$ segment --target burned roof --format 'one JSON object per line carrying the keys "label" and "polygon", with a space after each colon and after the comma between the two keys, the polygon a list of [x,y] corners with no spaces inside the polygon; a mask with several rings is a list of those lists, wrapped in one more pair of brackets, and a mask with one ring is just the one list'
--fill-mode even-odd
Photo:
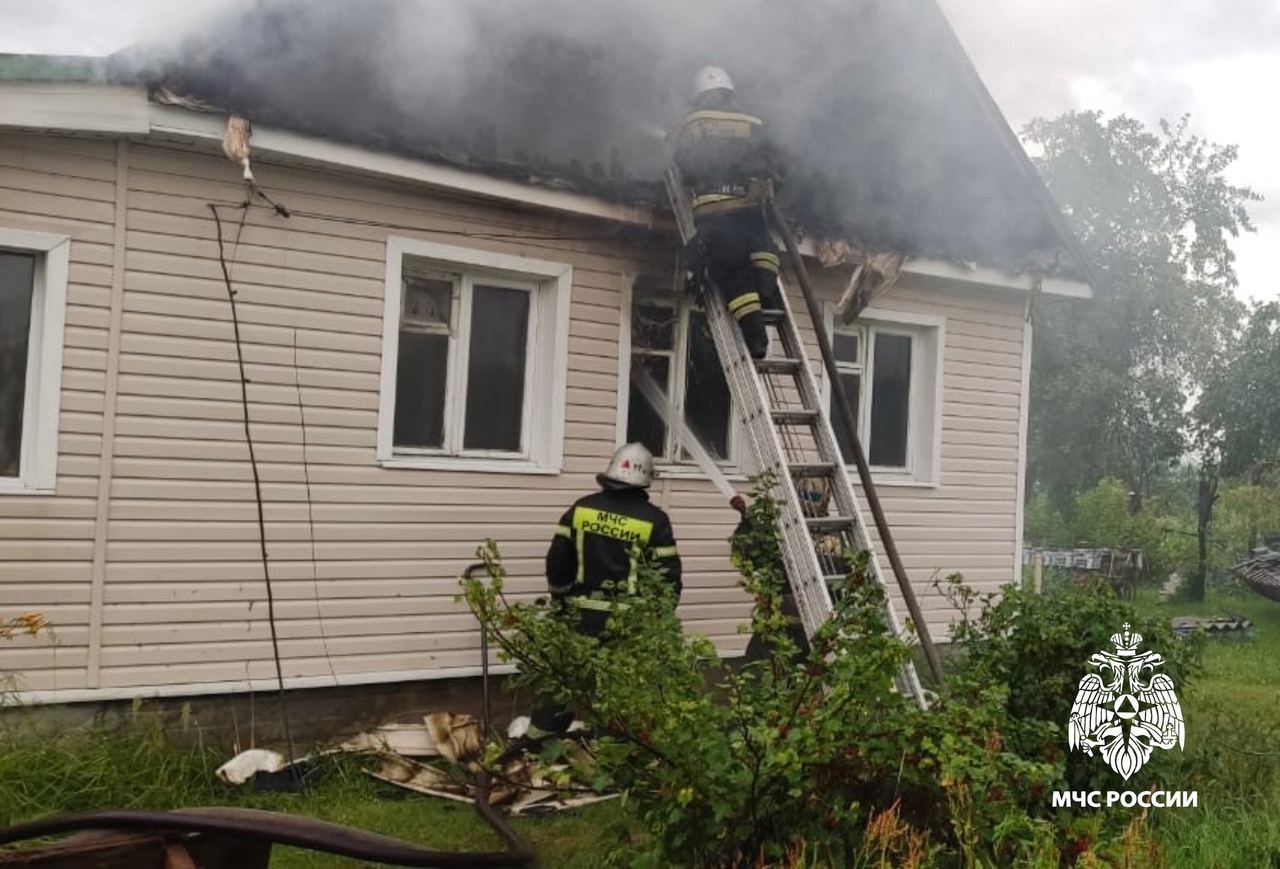
{"label": "burned roof", "polygon": [[254,7],[191,36],[176,50],[134,49],[111,58],[112,74],[204,102],[270,126],[630,202],[662,202],[661,174],[669,158],[663,136],[684,113],[694,71],[709,62],[725,67],[735,79],[743,107],[765,119],[788,159],[782,205],[815,233],[837,234],[858,245],[1017,268],[1073,247],[1043,186],[975,74],[935,0],[811,0],[803,4],[756,0],[656,0],[642,5],[606,0],[469,0],[465,4],[446,0],[260,0]]}

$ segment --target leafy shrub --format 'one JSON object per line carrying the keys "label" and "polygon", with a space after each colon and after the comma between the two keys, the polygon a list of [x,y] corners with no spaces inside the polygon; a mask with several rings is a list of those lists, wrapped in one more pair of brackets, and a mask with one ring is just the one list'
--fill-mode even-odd
{"label": "leafy shrub", "polygon": [[1074,545],[1076,538],[1067,520],[1057,508],[1044,490],[1035,493],[1025,506],[1024,531],[1028,544],[1043,547],[1068,547]]}
{"label": "leafy shrub", "polygon": [[1166,618],[1140,614],[1104,583],[1060,586],[1040,594],[1010,586],[997,595],[977,597],[956,577],[949,579],[947,591],[962,614],[954,630],[954,639],[963,649],[959,665],[963,678],[1007,690],[1011,747],[1022,757],[1036,757],[1064,766],[1066,785],[1078,790],[1131,789],[1162,782],[1180,760],[1173,752],[1159,752],[1127,783],[1100,762],[1079,752],[1067,754],[1066,726],[1081,678],[1090,671],[1086,666],[1093,653],[1112,649],[1110,638],[1126,623],[1143,637],[1143,648],[1160,652],[1165,662],[1163,669],[1181,692],[1200,671],[1203,642],[1199,635],[1176,640]]}
{"label": "leafy shrub", "polygon": [[[768,652],[763,658],[726,671],[708,639],[684,636],[665,582],[651,568],[638,571],[639,594],[627,610],[610,618],[606,643],[580,637],[548,601],[515,602],[504,594],[505,572],[493,541],[480,548],[490,579],[466,582],[463,594],[506,658],[520,665],[513,685],[571,707],[597,734],[595,770],[599,786],[610,780],[627,791],[653,835],[651,849],[633,858],[632,866],[783,867],[1058,865],[1082,853],[1136,867],[1147,839],[1140,828],[1116,832],[1101,815],[1077,819],[1050,814],[1048,793],[1063,780],[1062,752],[1021,751],[1021,744],[1035,728],[1023,726],[1009,715],[1019,685],[961,676],[925,712],[893,687],[911,648],[886,630],[883,591],[868,578],[866,553],[855,553],[832,619],[813,637],[808,651],[795,648],[781,604],[785,584],[772,536],[774,504],[759,491],[750,511],[753,529],[733,548],[743,587],[755,600],[751,626]],[[986,674],[1006,660],[994,645],[969,657],[970,674]],[[1035,703],[1018,693],[1021,706],[1056,708],[1055,703]],[[1052,735],[1044,722],[1037,722],[1042,740]]]}

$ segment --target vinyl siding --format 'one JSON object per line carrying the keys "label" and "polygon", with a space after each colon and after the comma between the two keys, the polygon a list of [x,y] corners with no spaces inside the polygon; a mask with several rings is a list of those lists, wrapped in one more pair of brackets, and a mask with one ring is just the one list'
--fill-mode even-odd
{"label": "vinyl siding", "polygon": [[0,679],[13,675],[17,690],[86,688],[89,659],[93,562],[102,443],[116,220],[117,149],[114,142],[56,139],[0,132],[0,228],[69,235],[72,240],[68,283],[57,484],[53,496],[0,495],[0,617],[36,610],[53,622],[54,631],[34,638],[22,636],[0,646]]}
{"label": "vinyl siding", "polygon": [[[209,202],[220,203],[235,284],[285,677],[444,672],[479,664],[479,636],[470,613],[454,601],[459,573],[488,535],[499,540],[516,594],[542,592],[542,558],[557,518],[570,501],[589,490],[616,443],[622,275],[670,272],[669,250],[616,240],[602,224],[523,212],[352,176],[261,162],[255,168],[261,184],[294,212],[288,220],[254,207],[241,231],[239,170],[220,156],[134,142],[127,151],[121,318],[112,407],[108,513],[96,510],[110,331],[116,165],[113,143],[3,134],[0,138],[0,226],[73,235],[58,495],[47,498],[0,498],[0,611],[40,608],[57,624],[59,645],[26,640],[0,650],[1,669],[22,671],[22,688],[127,690],[274,677],[252,477],[244,435],[231,323]],[[567,263],[573,267],[563,473],[554,476],[384,469],[375,461],[386,244],[389,234]],[[947,316],[941,488],[882,491],[899,544],[933,623],[945,624],[944,603],[924,590],[935,571],[961,570],[984,590],[1008,579],[1013,563],[1022,329],[1019,299],[908,286],[887,297],[883,306]],[[727,557],[734,515],[706,480],[667,479],[654,484],[653,500],[671,512],[685,565],[686,588],[681,611],[689,630],[710,634],[727,653],[746,645],[736,628],[749,612]],[[89,665],[95,527],[103,522],[101,606]],[[536,240],[496,238],[515,234],[553,237]]]}
{"label": "vinyl siding", "polygon": [[[878,485],[877,489],[894,540],[934,640],[947,641],[956,612],[948,600],[933,588],[933,583],[957,572],[978,592],[993,592],[1014,578],[1023,330],[1026,297],[1016,294],[939,285],[908,275],[873,304],[878,311],[945,317],[942,375],[940,482],[936,487]],[[907,611],[859,485],[863,512],[895,605],[905,618]],[[824,302],[835,302],[844,282],[816,267],[813,274]],[[820,371],[821,362],[812,328],[804,328],[811,360]]]}

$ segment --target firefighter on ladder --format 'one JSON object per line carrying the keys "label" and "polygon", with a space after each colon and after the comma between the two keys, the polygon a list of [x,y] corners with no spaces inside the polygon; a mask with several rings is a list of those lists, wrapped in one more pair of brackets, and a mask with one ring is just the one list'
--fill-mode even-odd
{"label": "firefighter on ladder", "polygon": [[734,86],[725,70],[710,65],[697,73],[692,107],[674,137],[674,159],[693,195],[693,217],[698,236],[691,257],[695,273],[704,267],[711,280],[720,287],[732,315],[738,323],[752,358],[761,359],[767,354],[768,338],[761,310],[781,308],[778,286],[779,258],[773,246],[762,207],[771,190],[777,167],[774,149],[765,135],[761,119],[737,110]]}
{"label": "firefighter on ladder", "polygon": [[[611,612],[626,607],[626,596],[635,592],[637,569],[642,559],[663,571],[678,600],[682,589],[682,567],[670,519],[664,511],[650,502],[646,490],[652,482],[654,459],[649,450],[637,442],[618,447],[605,472],[596,476],[601,489],[576,501],[562,516],[546,557],[546,577],[553,599],[571,599],[578,605],[577,631],[589,637],[602,638]],[[572,712],[544,705],[533,712],[527,735],[533,741],[564,732],[572,720]]]}

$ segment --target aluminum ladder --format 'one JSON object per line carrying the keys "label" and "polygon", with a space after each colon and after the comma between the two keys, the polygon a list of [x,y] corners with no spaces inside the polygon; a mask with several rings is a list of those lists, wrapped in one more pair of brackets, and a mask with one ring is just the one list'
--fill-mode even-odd
{"label": "aluminum ladder", "polygon": [[[891,600],[860,506],[795,321],[784,283],[779,282],[782,309],[763,312],[770,339],[770,354],[763,360],[752,360],[736,322],[729,313],[720,290],[703,275],[698,275],[706,317],[732,398],[734,411],[761,470],[771,472],[776,484],[772,493],[778,504],[778,544],[807,639],[811,639],[833,613],[833,589],[846,581],[845,554],[866,549],[871,576],[885,592],[885,618],[897,637],[904,637],[905,626]],[[668,190],[683,239],[692,239],[692,222],[677,174],[668,175]],[[924,707],[927,703],[914,663],[907,661],[895,677],[896,690]]]}

